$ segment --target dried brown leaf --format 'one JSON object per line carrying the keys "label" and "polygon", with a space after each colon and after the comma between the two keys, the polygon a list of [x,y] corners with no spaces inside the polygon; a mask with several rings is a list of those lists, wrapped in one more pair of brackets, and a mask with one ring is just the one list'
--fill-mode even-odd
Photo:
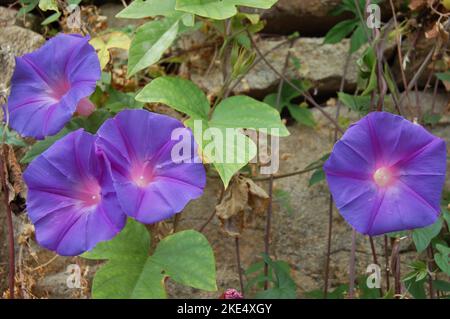
{"label": "dried brown leaf", "polygon": [[232,180],[230,185],[226,191],[221,202],[216,207],[216,214],[221,222],[223,231],[228,235],[234,237],[239,236],[244,229],[248,221],[252,219],[254,215],[261,215],[265,210],[268,203],[269,197],[265,191],[250,179],[241,176],[237,176]]}

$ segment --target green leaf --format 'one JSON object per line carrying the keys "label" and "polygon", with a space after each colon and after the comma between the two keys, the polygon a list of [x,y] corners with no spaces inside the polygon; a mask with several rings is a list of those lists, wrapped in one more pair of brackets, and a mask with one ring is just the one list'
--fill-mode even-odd
{"label": "green leaf", "polygon": [[244,6],[256,8],[269,9],[277,0],[205,0],[176,0],[176,10],[184,11],[201,16],[218,20],[223,20],[234,16],[237,12],[236,6]]}
{"label": "green leaf", "polygon": [[368,275],[363,275],[358,278],[358,284],[357,286],[360,292],[360,299],[376,299],[380,298],[380,289],[378,288],[372,288],[368,287],[367,283]]}
{"label": "green leaf", "polygon": [[326,44],[334,44],[339,42],[347,36],[357,27],[359,23],[359,19],[354,19],[350,20],[345,20],[340,22],[330,29],[327,33],[324,39],[323,43]]}
{"label": "green leaf", "polygon": [[158,62],[164,53],[172,44],[177,37],[180,17],[172,17],[149,22],[143,25],[138,28],[136,34],[131,43],[129,52],[128,69],[128,76],[130,76],[141,70],[146,68],[155,63]]}
{"label": "green leaf", "polygon": [[274,200],[286,211],[288,215],[292,215],[294,210],[291,203],[291,193],[282,189],[275,189],[273,193],[274,195]]}
{"label": "green leaf", "polygon": [[5,135],[5,140],[6,144],[22,147],[26,147],[27,145],[19,135],[18,133],[14,131],[9,131],[7,128],[4,133]]}
{"label": "green leaf", "polygon": [[42,11],[46,11],[50,10],[55,11],[59,11],[58,9],[58,5],[56,0],[40,0],[39,3],[39,7]]}
{"label": "green leaf", "polygon": [[427,298],[424,285],[425,281],[424,279],[417,281],[413,278],[406,281],[405,282],[405,286],[407,291],[416,299],[425,299]]}
{"label": "green leaf", "polygon": [[24,0],[22,1],[21,2],[22,8],[20,8],[19,13],[18,11],[17,17],[21,17],[26,14],[30,12],[36,8],[37,5],[38,7],[39,1],[40,0]]}
{"label": "green leaf", "polygon": [[432,239],[438,235],[442,228],[443,222],[442,218],[438,218],[436,222],[432,225],[422,228],[414,229],[412,232],[412,238],[416,247],[416,249],[419,253],[423,251],[427,248],[430,243]]}
{"label": "green leaf", "polygon": [[58,20],[61,15],[61,12],[56,12],[54,13],[48,17],[43,21],[42,20],[41,25],[47,25],[54,22]]}
{"label": "green leaf", "polygon": [[371,98],[370,96],[356,96],[344,93],[345,92],[338,92],[338,95],[339,101],[352,110],[360,114],[367,114],[370,108]]}
{"label": "green leaf", "polygon": [[98,260],[108,260],[107,264],[98,270],[93,281],[92,293],[94,298],[166,298],[164,279],[168,277],[179,283],[196,288],[211,291],[217,290],[215,264],[213,251],[205,237],[200,233],[193,230],[181,231],[167,237],[160,241],[152,255],[148,257],[148,251],[150,247],[150,236],[144,225],[129,219],[125,229],[115,238],[110,241],[99,243],[93,250],[82,255],[83,258]]}
{"label": "green leaf", "polygon": [[290,104],[289,103],[288,108],[290,113],[293,118],[299,123],[309,127],[314,127],[316,124],[312,113],[309,108],[306,107],[308,106]]}
{"label": "green leaf", "polygon": [[162,103],[171,107],[192,117],[198,118],[207,119],[210,107],[209,103],[205,95],[193,82],[177,77],[159,77],[152,81],[142,89],[140,93],[136,96],[136,100],[148,103]]}
{"label": "green leaf", "polygon": [[321,168],[316,170],[315,170],[311,177],[309,181],[309,187],[310,187],[324,180],[325,180],[325,173],[323,169]]}
{"label": "green leaf", "polygon": [[38,156],[46,150],[58,140],[69,133],[80,128],[82,128],[91,133],[95,134],[102,123],[112,115],[104,110],[96,110],[88,117],[75,117],[57,134],[53,136],[50,136],[43,140],[35,142],[20,161],[23,165],[24,164],[31,162],[34,158]]}
{"label": "green leaf", "polygon": [[450,248],[446,246],[437,243],[436,248],[439,252],[440,253],[435,253],[434,258],[434,259],[436,263],[443,272],[450,276],[450,261],[449,257],[450,253]]}
{"label": "green leaf", "polygon": [[176,12],[175,9],[175,0],[145,0],[147,1],[139,0],[135,0],[128,6],[117,14],[115,18],[135,19],[139,19],[148,17],[161,16],[168,16]]}
{"label": "green leaf", "polygon": [[447,292],[450,292],[450,282],[441,280],[435,280],[434,279],[433,284],[434,289]]}
{"label": "green leaf", "polygon": [[267,129],[264,133],[276,136],[287,136],[290,134],[281,120],[279,113],[269,105],[247,96],[234,96],[224,100],[218,104],[212,115],[210,126],[224,128],[242,128],[260,130]]}
{"label": "green leaf", "polygon": [[366,33],[367,29],[364,24],[360,23],[353,34],[350,41],[350,53],[353,53],[357,51],[363,44],[367,43],[368,39]]}
{"label": "green leaf", "polygon": [[444,72],[442,73],[436,73],[436,77],[442,81],[446,82],[450,82],[450,72]]}
{"label": "green leaf", "polygon": [[255,296],[255,298],[260,299],[294,299],[297,297],[296,290],[297,287],[295,282],[292,278],[290,272],[290,267],[288,263],[284,261],[272,261],[268,255],[264,255],[265,262],[269,265],[269,269],[274,275],[272,278],[273,287],[259,292]]}
{"label": "green leaf", "polygon": [[248,137],[237,130],[231,128],[228,130],[224,127],[218,127],[210,126],[208,122],[204,120],[196,120],[192,118],[184,123],[192,129],[195,139],[199,146],[199,151],[201,152],[203,160],[207,162],[212,163],[218,172],[226,188],[234,174],[246,165],[257,153],[257,148],[255,143]]}
{"label": "green leaf", "polygon": [[438,123],[442,117],[442,116],[443,115],[434,113],[428,112],[426,112],[423,117],[423,122],[428,125],[434,125]]}
{"label": "green leaf", "polygon": [[110,111],[115,113],[119,112],[124,109],[141,109],[146,104],[135,99],[136,94],[131,92],[127,93],[124,93],[120,91],[116,90],[109,86],[108,91],[109,96],[104,106]]}

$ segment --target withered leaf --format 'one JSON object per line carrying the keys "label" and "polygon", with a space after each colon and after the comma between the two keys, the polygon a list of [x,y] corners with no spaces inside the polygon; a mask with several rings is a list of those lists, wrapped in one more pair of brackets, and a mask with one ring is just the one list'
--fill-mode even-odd
{"label": "withered leaf", "polygon": [[20,165],[17,160],[12,146],[7,144],[3,144],[0,148],[0,155],[2,159],[3,167],[2,167],[6,181],[6,186],[8,189],[9,196],[8,201],[13,212],[16,214],[22,213],[25,209],[26,189],[22,176],[22,173]]}
{"label": "withered leaf", "polygon": [[240,235],[248,222],[252,219],[254,215],[259,215],[263,214],[267,207],[269,197],[265,191],[250,179],[242,176],[235,176],[232,180],[223,197],[221,202],[216,207],[216,214],[221,222],[223,231],[229,236],[236,237]]}

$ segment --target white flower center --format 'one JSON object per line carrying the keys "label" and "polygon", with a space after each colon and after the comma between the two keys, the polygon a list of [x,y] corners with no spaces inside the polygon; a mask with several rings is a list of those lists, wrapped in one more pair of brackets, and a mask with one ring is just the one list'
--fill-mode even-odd
{"label": "white flower center", "polygon": [[373,177],[376,184],[382,187],[388,185],[392,178],[392,175],[388,168],[382,167],[378,169],[377,169],[374,174]]}

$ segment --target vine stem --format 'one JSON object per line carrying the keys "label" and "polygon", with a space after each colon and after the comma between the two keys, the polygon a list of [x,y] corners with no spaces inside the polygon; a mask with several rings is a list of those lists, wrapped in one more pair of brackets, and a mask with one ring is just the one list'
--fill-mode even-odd
{"label": "vine stem", "polygon": [[328,293],[329,277],[329,273],[331,254],[331,246],[333,219],[333,199],[331,194],[330,192],[329,199],[329,205],[328,222],[328,226],[327,245],[326,260],[325,269],[324,290],[324,299],[327,299]]}
{"label": "vine stem", "polygon": [[[205,222],[198,230],[200,233],[204,233],[203,232],[206,227],[212,220],[216,214],[216,210],[215,207],[212,213]],[[222,201],[224,194],[225,190],[223,186],[222,186],[220,195],[218,200],[217,203],[218,205]]]}
{"label": "vine stem", "polygon": [[[373,259],[373,263],[379,266],[376,250],[372,235],[371,237],[370,235],[369,238],[371,249]],[[380,290],[379,288],[380,296],[381,297],[383,297],[383,290],[380,284]]]}
{"label": "vine stem", "polygon": [[236,235],[235,240],[236,259],[238,270],[239,280],[242,297],[243,296],[245,297],[244,291],[244,287],[242,270],[240,256],[240,246],[239,237],[237,236]]}
{"label": "vine stem", "polygon": [[390,289],[390,272],[389,261],[388,242],[388,236],[386,235],[384,235],[384,244],[385,262],[386,280],[386,290],[389,291]]}
{"label": "vine stem", "polygon": [[349,286],[349,299],[353,299],[354,298],[355,278],[355,263],[356,241],[356,233],[355,229],[352,229],[351,246],[350,264],[349,269],[349,281],[350,279]]}
{"label": "vine stem", "polygon": [[[265,233],[264,242],[264,251],[267,257],[268,255],[269,257],[270,243],[270,231],[271,227],[272,207],[273,183],[273,175],[271,175],[271,177],[269,181],[269,195],[268,193],[269,199],[266,221]],[[268,290],[268,274],[269,266],[267,262],[265,262],[264,267],[264,274],[265,278],[264,285],[264,290]]]}
{"label": "vine stem", "polygon": [[431,300],[436,298],[435,291],[433,285],[433,279],[431,273],[432,273],[431,270],[433,262],[433,249],[431,243],[427,249],[428,261],[428,265],[429,271],[428,278],[429,292]]}
{"label": "vine stem", "polygon": [[[264,251],[266,256],[269,256],[270,250],[270,239],[271,225],[272,213],[273,181],[274,179],[273,174],[270,174],[269,179],[269,199],[267,211],[265,232],[264,243]],[[276,103],[277,107],[281,106],[280,105],[281,98],[284,81],[283,79],[280,79],[280,84],[279,82]],[[264,285],[264,290],[268,290],[268,276],[269,266],[267,262],[265,262],[264,267],[264,274],[265,278]],[[284,74],[289,64],[290,50],[292,47],[294,42],[291,40],[288,53],[286,55],[283,68],[283,72]]]}
{"label": "vine stem", "polygon": [[[332,234],[333,226],[332,228],[333,220],[333,198],[330,192],[329,200],[328,221],[327,246],[325,267],[324,290],[324,299],[326,299],[328,294],[329,276],[329,271],[331,256],[331,244]],[[345,87],[345,80],[347,76],[348,68],[351,56],[350,50],[347,55],[340,84],[340,92],[343,92]],[[336,108],[335,121],[338,122],[341,108],[342,104],[343,103],[339,102]],[[338,137],[338,131],[336,127],[334,131],[333,145],[337,141]]]}
{"label": "vine stem", "polygon": [[397,238],[392,240],[391,264],[391,268],[394,276],[394,284],[395,294],[398,298],[401,294],[401,283],[400,262],[400,257],[399,253],[400,247],[400,240],[401,239]]}
{"label": "vine stem", "polygon": [[7,149],[6,144],[2,143],[2,150],[0,160],[0,174],[1,182],[3,190],[3,200],[6,211],[7,219],[8,236],[9,248],[9,272],[8,279],[9,287],[10,299],[14,299],[15,275],[15,253],[14,232],[11,208],[9,204],[9,190],[7,186],[6,178],[5,174],[7,167],[6,165],[7,161]]}

